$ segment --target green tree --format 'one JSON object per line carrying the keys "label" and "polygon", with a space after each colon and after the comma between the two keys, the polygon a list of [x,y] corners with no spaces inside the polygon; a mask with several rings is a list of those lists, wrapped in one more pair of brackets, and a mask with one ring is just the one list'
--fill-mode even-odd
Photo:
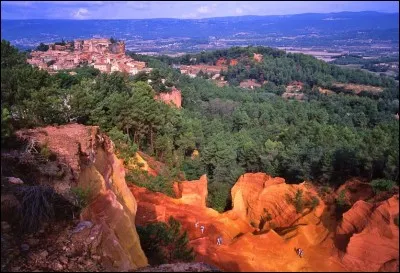
{"label": "green tree", "polygon": [[188,262],[193,261],[195,256],[192,248],[187,247],[189,241],[187,231],[182,232],[181,224],[171,216],[168,221],[168,224],[161,222],[153,223],[143,227],[139,226],[137,228],[142,247],[151,265],[155,265],[167,263]]}
{"label": "green tree", "polygon": [[297,213],[301,213],[303,210],[304,204],[303,195],[303,191],[299,189],[296,192],[294,199],[294,203],[296,210]]}
{"label": "green tree", "polygon": [[37,46],[35,50],[40,51],[47,51],[49,49],[49,45],[43,44],[45,43],[40,43],[39,46]]}
{"label": "green tree", "polygon": [[11,121],[11,117],[9,112],[7,108],[2,108],[1,119],[1,137],[2,145],[6,140],[7,138],[11,136],[12,130],[12,126],[10,122]]}

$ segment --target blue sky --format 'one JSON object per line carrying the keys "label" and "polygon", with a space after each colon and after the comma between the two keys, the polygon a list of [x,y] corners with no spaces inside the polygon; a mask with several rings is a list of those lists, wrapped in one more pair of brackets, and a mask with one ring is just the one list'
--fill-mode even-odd
{"label": "blue sky", "polygon": [[398,12],[399,8],[399,1],[289,1],[284,2],[280,1],[268,1],[263,2],[257,1],[188,1],[184,2],[178,1],[71,1],[1,1],[1,13],[2,19],[136,19],[159,18],[182,18],[192,19],[229,16],[256,15],[280,15],[306,13],[324,13],[346,11],[363,11]]}

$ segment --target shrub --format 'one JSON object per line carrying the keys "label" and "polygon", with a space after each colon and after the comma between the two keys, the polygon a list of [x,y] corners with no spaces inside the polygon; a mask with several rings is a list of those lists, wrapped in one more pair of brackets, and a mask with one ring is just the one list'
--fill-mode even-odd
{"label": "shrub", "polygon": [[43,222],[53,219],[55,215],[54,203],[56,200],[57,196],[53,189],[49,187],[43,186],[21,186],[16,189],[15,194],[21,202],[21,206],[20,211],[21,216],[20,227],[23,232],[34,232],[38,230]]}
{"label": "shrub", "polygon": [[265,216],[266,221],[271,221],[272,220],[272,216],[268,211],[267,209],[263,208],[263,209]]}
{"label": "shrub", "polygon": [[375,193],[377,193],[383,191],[389,191],[395,186],[395,182],[390,180],[382,179],[377,179],[370,182],[370,183]]}
{"label": "shrub", "polygon": [[337,198],[336,199],[336,204],[340,207],[344,207],[346,205],[345,194],[345,190],[342,190],[339,194]]}
{"label": "shrub", "polygon": [[72,193],[75,195],[76,199],[76,204],[79,208],[83,208],[87,206],[89,203],[91,198],[92,192],[90,188],[85,189],[81,187],[76,187],[71,189]]}
{"label": "shrub", "polygon": [[47,143],[45,143],[40,149],[40,154],[43,158],[48,159],[49,159],[52,154],[49,148]]}
{"label": "shrub", "polygon": [[186,231],[182,232],[180,223],[172,217],[170,217],[167,224],[162,222],[152,223],[143,227],[139,226],[137,228],[142,248],[148,258],[151,265],[163,264],[166,263],[189,262],[193,261],[195,257],[193,249],[188,247],[189,238]]}
{"label": "shrub", "polygon": [[303,211],[304,204],[303,199],[303,191],[299,189],[296,192],[294,199],[294,205],[296,209],[296,212],[299,213]]}
{"label": "shrub", "polygon": [[11,115],[8,109],[4,107],[2,107],[1,112],[1,143],[4,144],[6,139],[10,137],[12,133],[11,119]]}
{"label": "shrub", "polygon": [[311,200],[311,206],[312,210],[316,208],[319,204],[320,202],[318,197],[314,196],[313,196]]}
{"label": "shrub", "polygon": [[268,211],[267,209],[263,208],[263,210],[264,214],[261,217],[259,225],[259,229],[262,230],[264,226],[267,221],[271,221],[272,220],[272,216]]}
{"label": "shrub", "polygon": [[175,179],[167,175],[163,175],[153,176],[149,175],[146,171],[138,169],[129,170],[129,171],[126,175],[126,181],[133,184],[143,187],[155,192],[160,192],[166,194],[167,196],[174,197],[172,181]]}

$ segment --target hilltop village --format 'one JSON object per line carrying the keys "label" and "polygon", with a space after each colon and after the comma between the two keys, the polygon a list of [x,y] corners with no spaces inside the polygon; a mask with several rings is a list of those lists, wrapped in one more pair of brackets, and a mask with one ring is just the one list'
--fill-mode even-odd
{"label": "hilltop village", "polygon": [[72,43],[54,44],[50,44],[47,51],[34,51],[30,53],[31,57],[28,61],[28,63],[39,68],[47,71],[52,74],[57,73],[57,71],[64,70],[73,69],[86,64],[100,70],[102,73],[111,73],[115,71],[118,71],[134,75],[141,71],[150,71],[150,68],[146,68],[146,63],[134,60],[125,54],[125,43],[122,41],[117,42],[110,39],[102,39],[76,40]]}

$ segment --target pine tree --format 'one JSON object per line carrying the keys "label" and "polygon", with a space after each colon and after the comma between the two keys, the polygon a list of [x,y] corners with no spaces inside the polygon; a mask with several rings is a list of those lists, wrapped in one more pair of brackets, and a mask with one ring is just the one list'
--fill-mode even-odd
{"label": "pine tree", "polygon": [[153,265],[166,263],[187,262],[193,261],[195,256],[194,255],[193,248],[188,248],[189,239],[186,231],[182,232],[180,223],[171,216],[168,221],[168,224],[161,222],[153,223],[143,227],[136,227],[140,238],[142,248],[149,260],[149,263]]}

